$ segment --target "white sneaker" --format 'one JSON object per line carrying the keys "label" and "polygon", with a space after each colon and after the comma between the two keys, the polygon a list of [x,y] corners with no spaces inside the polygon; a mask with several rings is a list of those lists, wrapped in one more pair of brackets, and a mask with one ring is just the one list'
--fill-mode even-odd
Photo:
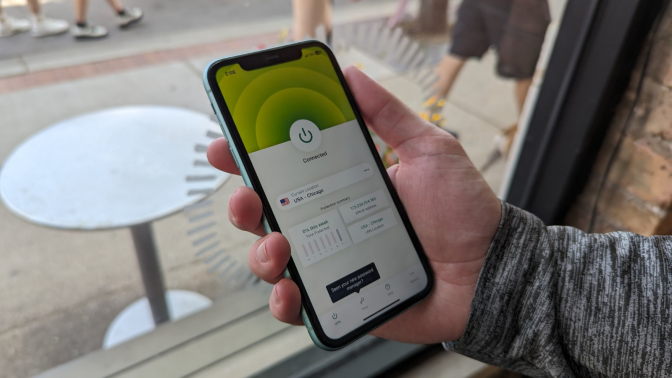
{"label": "white sneaker", "polygon": [[75,38],[82,39],[92,39],[101,38],[107,36],[108,32],[106,28],[102,26],[93,26],[89,25],[82,27],[75,24],[71,29],[71,33]]}
{"label": "white sneaker", "polygon": [[67,31],[69,27],[69,23],[67,21],[58,19],[51,19],[41,14],[39,15],[31,15],[32,25],[31,32],[32,36],[37,38],[42,37],[61,34]]}
{"label": "white sneaker", "polygon": [[30,22],[26,19],[22,19],[14,18],[2,13],[0,16],[0,38],[4,37],[8,37],[18,33],[25,32],[31,29]]}
{"label": "white sneaker", "polygon": [[116,18],[119,27],[124,28],[141,20],[143,16],[142,10],[136,7],[126,9],[124,15],[117,15]]}

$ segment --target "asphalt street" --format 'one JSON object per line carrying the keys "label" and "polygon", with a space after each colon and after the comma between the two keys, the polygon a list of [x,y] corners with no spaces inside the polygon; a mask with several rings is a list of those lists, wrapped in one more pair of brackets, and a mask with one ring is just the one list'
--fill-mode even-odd
{"label": "asphalt street", "polygon": [[[88,23],[106,26],[109,31],[108,37],[100,40],[76,40],[69,33],[40,39],[34,38],[27,33],[0,40],[0,60],[35,54],[68,49],[82,49],[91,44],[113,48],[127,42],[140,40],[163,34],[170,34],[192,30],[204,29],[229,23],[241,23],[281,17],[292,17],[291,0],[121,0],[126,7],[139,6],[145,13],[144,18],[141,22],[126,29],[119,29],[115,23],[113,10],[105,0],[92,0],[89,5]],[[44,13],[50,17],[65,19],[74,23],[74,2],[70,0],[58,0],[44,4]],[[4,8],[7,14],[17,17],[27,17],[29,13],[26,6],[12,6]],[[335,9],[350,6],[351,0],[335,0]],[[374,2],[387,3],[395,0],[367,0],[368,3]]]}

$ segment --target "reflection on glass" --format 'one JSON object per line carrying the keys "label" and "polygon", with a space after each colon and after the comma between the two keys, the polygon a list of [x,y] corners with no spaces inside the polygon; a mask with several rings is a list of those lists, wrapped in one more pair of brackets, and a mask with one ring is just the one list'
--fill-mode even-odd
{"label": "reflection on glass", "polygon": [[[267,286],[252,275],[247,265],[247,252],[257,237],[240,232],[230,223],[227,211],[228,198],[243,181],[236,176],[220,181],[222,177],[209,166],[204,151],[208,143],[219,134],[217,123],[208,121],[212,111],[201,87],[201,70],[213,59],[308,37],[330,41],[341,66],[355,64],[429,121],[457,135],[473,162],[480,167],[489,167],[484,176],[495,189],[504,181],[504,160],[493,158],[510,152],[517,126],[524,131],[526,116],[532,110],[566,0],[472,0],[436,2],[447,18],[423,1],[371,0],[364,1],[250,0],[244,2],[164,1],[158,7],[146,0],[125,0],[128,11],[138,6],[147,16],[140,22],[122,30],[107,5],[91,2],[87,17],[90,25],[106,25],[109,37],[79,44],[69,32],[41,40],[31,37],[31,17],[24,0],[2,0],[3,12],[23,25],[0,43],[0,167],[9,167],[11,156],[30,138],[61,121],[112,108],[145,105],[171,106],[195,112],[209,125],[191,139],[172,134],[175,150],[135,157],[123,148],[134,144],[143,153],[162,149],[155,144],[162,129],[152,120],[137,125],[144,135],[124,133],[113,143],[80,135],[70,136],[63,146],[49,146],[56,152],[88,149],[75,160],[112,162],[120,156],[127,157],[134,170],[110,164],[105,174],[141,172],[142,178],[155,177],[180,183],[148,188],[145,179],[130,179],[117,195],[151,194],[136,206],[144,206],[179,187],[185,199],[175,215],[153,213],[151,227],[166,290],[192,291],[213,304],[207,309],[182,321],[165,325],[142,337],[164,336],[177,361],[181,345],[200,336],[224,332],[243,318],[249,328],[228,339],[227,345],[254,355],[254,346],[281,345],[268,366],[311,344],[303,329],[278,328],[262,310],[268,301]],[[129,350],[140,337],[99,354],[110,326],[130,306],[147,295],[131,234],[126,227],[81,231],[43,227],[21,215],[4,198],[0,207],[0,326],[0,376],[31,376],[78,358],[97,358]],[[34,190],[53,194],[65,189],[68,200],[81,208],[92,207],[83,201],[107,182],[84,174],[76,187],[62,175],[56,175]],[[72,20],[76,8],[69,2],[45,1],[41,11],[56,20]],[[386,165],[395,164],[396,156],[379,139],[374,138]],[[183,157],[183,167],[164,167],[150,159]],[[238,362],[240,376],[265,368],[258,364]],[[104,221],[124,209],[111,205],[109,211],[95,214]],[[247,361],[242,357],[227,357],[222,347],[220,361]],[[0,185],[22,186],[0,174]],[[48,206],[32,198],[29,204],[39,210]],[[370,215],[352,213],[353,223]],[[146,360],[164,349],[147,350]],[[186,370],[207,362],[193,360]],[[73,205],[69,217],[78,219]],[[38,171],[26,170],[27,177]]]}

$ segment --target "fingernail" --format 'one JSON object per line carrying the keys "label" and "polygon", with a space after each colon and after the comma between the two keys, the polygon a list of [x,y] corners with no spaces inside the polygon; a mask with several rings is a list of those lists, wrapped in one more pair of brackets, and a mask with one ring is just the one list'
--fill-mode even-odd
{"label": "fingernail", "polygon": [[231,200],[238,190],[239,189],[236,189],[229,199],[229,214],[233,222],[236,222],[236,215],[231,204]]}
{"label": "fingernail", "polygon": [[265,241],[260,244],[257,250],[257,256],[258,260],[262,263],[267,263],[270,259],[268,255],[265,246]]}
{"label": "fingernail", "polygon": [[272,297],[274,304],[279,305],[281,302],[277,293],[277,285],[275,285],[272,293]]}

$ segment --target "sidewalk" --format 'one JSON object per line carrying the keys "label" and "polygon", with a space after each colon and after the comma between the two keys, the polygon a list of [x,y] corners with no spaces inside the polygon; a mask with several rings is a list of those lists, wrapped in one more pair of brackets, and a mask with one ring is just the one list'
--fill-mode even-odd
{"label": "sidewalk", "polygon": [[[49,229],[24,222],[0,205],[0,256],[5,274],[0,275],[0,359],[3,377],[21,377],[34,374],[100,348],[106,328],[119,312],[143,293],[130,235],[127,230],[80,232]],[[242,31],[240,24],[221,27],[215,38],[204,40],[203,35],[212,36],[212,31],[199,31],[188,35],[168,37],[143,45],[128,45],[113,52],[104,51],[60,53],[22,58],[20,64],[0,62],[0,110],[0,164],[26,138],[60,120],[100,109],[127,105],[154,104],[182,107],[208,114],[212,111],[201,84],[202,69],[214,58],[278,43],[280,28],[290,25],[288,18],[280,18],[257,25],[249,24]],[[512,99],[513,84],[494,77],[492,54],[488,54],[481,62],[468,64],[458,81],[446,107],[447,126],[457,131],[467,152],[477,166],[483,162],[497,131],[515,121],[515,106]],[[205,264],[193,256],[193,247],[186,233],[188,221],[184,215],[178,214],[153,223],[168,288],[197,291],[215,300],[236,289],[224,285],[217,276],[208,273]],[[248,245],[256,238],[236,230],[230,225],[225,210],[229,196],[243,181],[232,177],[213,197],[219,231],[227,242],[226,249],[245,264]],[[363,69],[414,109],[419,109],[423,95],[421,89],[407,78],[369,65],[365,55],[354,50],[344,60],[363,63]],[[357,9],[356,19],[378,17],[390,7],[368,5]],[[501,179],[502,163],[486,173],[486,178],[496,191]],[[336,21],[341,22],[349,15],[336,13]]]}

